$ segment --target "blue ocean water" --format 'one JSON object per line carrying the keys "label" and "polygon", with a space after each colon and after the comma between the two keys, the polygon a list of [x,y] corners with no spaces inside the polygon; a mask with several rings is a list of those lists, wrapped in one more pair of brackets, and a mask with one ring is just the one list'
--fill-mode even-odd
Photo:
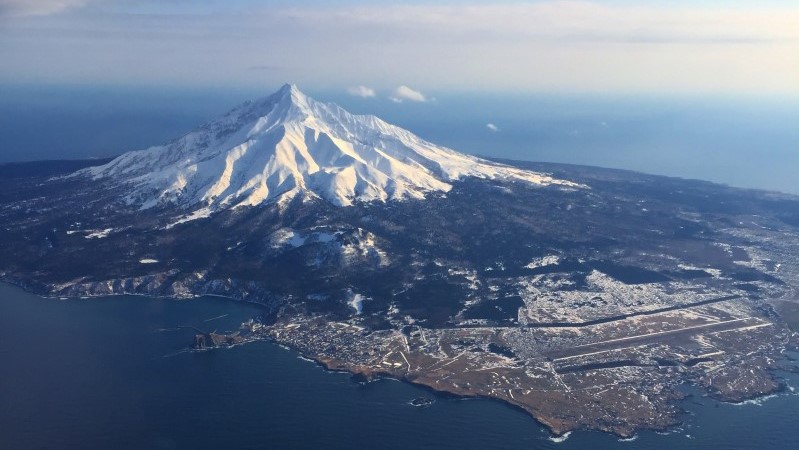
{"label": "blue ocean water", "polygon": [[[353,382],[347,374],[328,372],[291,351],[264,341],[230,349],[205,352],[185,352],[194,331],[174,327],[189,325],[210,330],[230,330],[259,310],[256,306],[211,297],[185,301],[122,296],[84,300],[44,299],[0,283],[0,449],[198,449],[369,448],[392,449],[730,449],[799,449],[799,429],[795,426],[799,396],[785,393],[757,404],[730,405],[695,396],[686,401],[686,425],[666,435],[642,431],[634,441],[621,441],[610,435],[593,432],[574,432],[563,442],[552,442],[545,430],[523,412],[490,400],[467,400],[435,395],[424,389],[386,379],[363,385]],[[415,408],[406,403],[417,396],[432,396],[437,401],[429,408]],[[799,386],[799,376],[786,375],[791,386]]]}

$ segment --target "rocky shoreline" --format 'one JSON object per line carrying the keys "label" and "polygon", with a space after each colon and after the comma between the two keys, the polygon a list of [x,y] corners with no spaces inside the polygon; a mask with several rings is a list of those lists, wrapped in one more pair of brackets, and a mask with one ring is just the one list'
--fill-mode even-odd
{"label": "rocky shoreline", "polygon": [[[347,356],[350,349],[321,349],[315,346],[316,342],[337,342],[347,333],[365,338],[359,344],[375,344],[370,339],[380,334],[352,324],[341,324],[351,329],[339,332],[334,338],[318,327],[328,328],[323,320],[310,320],[306,317],[300,318],[283,317],[271,324],[253,320],[244,323],[240,330],[227,334],[198,330],[191,347],[195,350],[207,350],[225,348],[265,339],[290,348],[304,357],[314,361],[326,370],[350,373],[355,381],[366,382],[383,378],[395,379],[428,389],[438,394],[451,395],[461,398],[482,398],[500,401],[524,412],[550,431],[554,437],[562,436],[572,431],[585,429],[605,431],[623,438],[630,438],[640,430],[667,431],[681,424],[680,416],[685,412],[677,405],[685,397],[677,390],[664,391],[661,395],[662,404],[656,408],[658,414],[649,416],[647,422],[627,423],[623,413],[615,422],[605,418],[585,416],[578,418],[562,414],[551,414],[546,406],[549,401],[559,404],[563,399],[559,391],[540,391],[533,395],[513,395],[514,389],[500,392],[482,387],[470,374],[476,367],[460,366],[462,370],[448,373],[451,382],[442,384],[440,373],[436,370],[429,372],[408,369],[412,362],[424,361],[428,356],[410,352],[402,355],[408,367],[395,363],[387,367],[383,361],[386,355],[377,353],[370,363],[355,363]],[[174,299],[186,299],[207,295],[221,295],[204,290],[197,293],[181,290],[179,295],[162,295],[176,289],[174,284],[151,282],[168,278],[152,277],[150,284],[128,279],[114,282],[80,283],[70,286],[49,286],[22,282],[0,273],[0,280],[42,296],[54,298],[82,298],[115,295],[142,295]],[[769,373],[768,378],[762,379],[756,390],[736,390],[732,383],[723,388],[704,386],[696,380],[691,382],[706,390],[708,396],[722,402],[739,403],[782,392],[786,388]],[[249,301],[266,308],[264,312],[276,312],[281,303],[271,298],[272,303],[255,301],[253,293],[228,289],[213,291],[231,295],[222,295],[231,301]],[[390,333],[377,339],[382,344],[396,340],[402,334]],[[345,357],[337,357],[335,350],[340,350]],[[513,373],[513,368],[505,367],[506,373]],[[217,282],[206,286],[220,286]],[[308,335],[315,330],[315,336]]]}
{"label": "rocky shoreline", "polygon": [[46,284],[16,277],[0,272],[0,282],[12,285],[39,296],[53,298],[91,298],[124,295],[137,295],[155,298],[180,299],[189,299],[205,296],[221,297],[233,301],[250,303],[265,308],[265,314],[273,313],[284,303],[283,299],[252,283],[243,284],[247,289],[241,287],[241,283],[234,280],[205,280],[196,275],[184,276],[169,272],[139,277],[133,277],[101,281],[88,281],[78,280],[73,282],[58,284]]}
{"label": "rocky shoreline", "polygon": [[[659,396],[661,402],[646,420],[633,423],[626,422],[636,405],[631,405],[631,410],[620,409],[618,420],[610,421],[605,417],[584,415],[580,419],[565,417],[561,408],[554,415],[547,406],[548,400],[558,403],[563,392],[559,390],[540,391],[533,395],[522,395],[495,391],[470,381],[477,381],[468,372],[481,369],[474,367],[448,373],[452,383],[441,384],[441,373],[410,370],[399,364],[374,364],[356,363],[347,359],[348,349],[336,349],[331,353],[329,348],[322,350],[315,346],[313,337],[302,334],[303,326],[309,322],[293,322],[285,318],[273,325],[258,324],[255,328],[251,323],[243,325],[242,329],[234,334],[234,338],[241,339],[241,334],[267,339],[289,348],[303,357],[314,361],[326,370],[351,374],[356,382],[367,382],[383,378],[391,378],[429,389],[433,392],[463,398],[480,398],[497,400],[526,413],[557,437],[576,430],[597,430],[611,433],[623,438],[630,438],[642,430],[667,431],[682,423],[681,417],[685,412],[678,404],[687,396],[677,389],[665,390]],[[706,390],[708,396],[722,402],[737,403],[770,395],[781,392],[784,388],[769,372],[757,389],[746,392],[733,390]],[[409,353],[401,356],[408,366],[426,358],[425,355]],[[579,400],[591,403],[589,398],[574,397],[572,407],[582,410]],[[699,382],[687,380],[673,380],[677,383],[688,381],[699,388],[708,388]],[[332,337],[322,337],[323,342],[336,342]],[[221,347],[230,343],[220,336]],[[392,338],[384,336],[378,339],[384,343]],[[345,357],[336,356],[335,350],[341,350]],[[369,345],[369,341],[361,341],[358,345]],[[613,409],[615,405],[607,404],[609,408]],[[367,335],[379,334],[367,332]]]}
{"label": "rocky shoreline", "polygon": [[[302,357],[312,360],[326,370],[351,374],[356,382],[369,382],[385,378],[397,380],[428,389],[432,392],[441,395],[453,396],[459,398],[476,398],[497,401],[519,410],[525,413],[550,432],[553,437],[562,437],[574,431],[587,430],[596,430],[611,433],[622,439],[629,439],[635,436],[637,432],[644,431],[667,432],[684,423],[679,417],[687,412],[680,408],[672,418],[661,423],[654,423],[650,425],[633,427],[615,426],[609,427],[601,423],[589,424],[585,426],[575,427],[557,418],[544,416],[535,408],[528,404],[520,402],[510,398],[494,396],[467,389],[460,389],[442,388],[439,384],[428,378],[410,377],[403,373],[370,367],[358,366],[348,366],[340,361],[333,359],[305,354],[290,346],[293,351],[297,351]],[[710,397],[721,402],[734,404],[757,399],[780,393],[785,391],[785,386],[777,385],[774,390],[762,392],[752,396],[745,397],[733,395],[710,395]],[[680,401],[684,400],[686,396],[675,393],[669,400],[676,406]]]}

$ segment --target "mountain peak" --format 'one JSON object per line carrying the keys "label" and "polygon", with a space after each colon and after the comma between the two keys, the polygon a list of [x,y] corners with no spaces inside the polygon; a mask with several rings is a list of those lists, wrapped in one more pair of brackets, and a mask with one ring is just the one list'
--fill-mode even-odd
{"label": "mountain peak", "polygon": [[511,179],[541,185],[579,186],[574,183],[476,158],[425,141],[408,131],[389,124],[373,116],[354,115],[333,104],[318,102],[305,95],[293,84],[285,84],[272,95],[240,106],[169,144],[124,154],[107,164],[80,172],[126,187],[126,200],[143,208],[172,205],[202,215],[218,210],[243,206],[254,206],[298,194],[319,197],[339,206],[346,206],[358,201],[383,201],[424,198],[430,192],[449,192],[453,182],[465,177]]}
{"label": "mountain peak", "polygon": [[293,83],[284,83],[276,93],[301,93],[297,85]]}
{"label": "mountain peak", "polygon": [[253,102],[245,103],[245,106],[251,104],[253,109],[251,113],[261,116],[271,115],[274,117],[279,117],[285,121],[296,120],[302,120],[308,116],[312,115],[311,100],[294,84],[286,83],[273,93],[267,96]]}
{"label": "mountain peak", "polygon": [[296,96],[307,97],[299,88],[296,83],[286,83],[279,89],[282,91],[290,93],[292,95]]}
{"label": "mountain peak", "polygon": [[271,95],[278,97],[289,100],[293,103],[297,104],[306,103],[308,98],[303,92],[301,92],[297,85],[292,83],[286,83],[277,91]]}

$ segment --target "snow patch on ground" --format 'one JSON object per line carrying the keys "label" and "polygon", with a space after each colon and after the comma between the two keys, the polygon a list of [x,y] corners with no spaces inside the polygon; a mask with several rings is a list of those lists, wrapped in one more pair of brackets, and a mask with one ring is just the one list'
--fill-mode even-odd
{"label": "snow patch on ground", "polygon": [[113,230],[112,228],[106,228],[108,229],[98,230],[92,230],[84,237],[87,239],[99,239],[107,237]]}
{"label": "snow patch on ground", "polygon": [[211,217],[210,216],[212,212],[210,208],[202,208],[182,217],[166,226],[165,229],[170,229],[177,225],[199,219]]}
{"label": "snow patch on ground", "polygon": [[286,227],[277,230],[270,235],[269,240],[271,248],[276,249],[297,248],[305,245],[317,243],[322,244],[330,244],[338,241],[340,236],[345,233],[342,231],[314,231],[309,233],[305,233]]}
{"label": "snow patch on ground", "polygon": [[368,231],[358,228],[341,244],[341,253],[345,260],[364,259],[371,260],[379,266],[384,266],[389,265],[390,261],[387,253],[377,245],[376,236]]}
{"label": "snow patch on ground", "polygon": [[548,255],[543,257],[534,259],[528,264],[524,267],[531,269],[534,269],[547,266],[556,265],[560,262],[560,257],[556,255]]}
{"label": "snow patch on ground", "polygon": [[682,270],[689,270],[687,271],[698,270],[703,271],[708,273],[714,278],[719,278],[721,275],[721,270],[713,268],[700,267],[694,266],[687,264],[678,264],[678,268]]}
{"label": "snow patch on ground", "polygon": [[361,314],[363,310],[363,302],[366,298],[362,295],[351,291],[349,293],[349,299],[347,303],[351,307],[355,310],[357,315]]}
{"label": "snow patch on ground", "polygon": [[306,238],[296,231],[290,228],[282,228],[277,230],[270,235],[270,246],[275,249],[278,249],[288,247],[296,248],[306,244]]}

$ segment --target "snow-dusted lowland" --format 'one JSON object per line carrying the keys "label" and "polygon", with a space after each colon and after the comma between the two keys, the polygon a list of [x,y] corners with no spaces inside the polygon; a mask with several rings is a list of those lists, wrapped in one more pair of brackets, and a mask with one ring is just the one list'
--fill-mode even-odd
{"label": "snow-dusted lowland", "polygon": [[270,96],[242,104],[219,119],[210,122],[167,145],[127,153],[102,166],[86,169],[78,173],[112,181],[128,189],[126,201],[146,209],[161,204],[174,204],[192,211],[187,220],[206,216],[214,211],[240,206],[253,206],[302,193],[323,198],[336,205],[347,206],[356,201],[383,201],[425,197],[426,193],[450,191],[452,181],[467,177],[514,179],[540,185],[580,186],[575,183],[477,158],[429,143],[409,132],[370,115],[354,115],[333,104],[315,101],[300,92],[296,86],[287,84]]}

